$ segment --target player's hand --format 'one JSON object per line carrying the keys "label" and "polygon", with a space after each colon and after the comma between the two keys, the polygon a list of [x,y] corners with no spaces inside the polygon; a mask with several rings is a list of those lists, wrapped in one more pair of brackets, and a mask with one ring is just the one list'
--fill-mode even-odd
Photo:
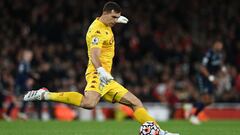
{"label": "player's hand", "polygon": [[128,19],[126,17],[122,16],[118,17],[120,18],[117,18],[116,22],[119,23],[123,23],[124,24],[128,23]]}
{"label": "player's hand", "polygon": [[98,69],[97,67],[97,71],[100,77],[100,84],[103,86],[107,85],[110,81],[114,79],[112,76],[110,76],[112,75],[107,72],[106,71],[103,67],[99,67]]}
{"label": "player's hand", "polygon": [[218,81],[214,75],[209,75],[208,78],[211,83],[215,85],[218,85]]}
{"label": "player's hand", "polygon": [[213,75],[209,75],[208,78],[210,82],[214,82],[215,80],[215,76]]}

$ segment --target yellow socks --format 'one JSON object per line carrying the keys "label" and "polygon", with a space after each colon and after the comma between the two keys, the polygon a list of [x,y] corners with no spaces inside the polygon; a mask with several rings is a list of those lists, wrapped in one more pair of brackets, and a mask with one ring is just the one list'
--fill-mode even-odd
{"label": "yellow socks", "polygon": [[135,110],[133,116],[134,114],[134,117],[138,122],[142,124],[146,122],[147,121],[154,121],[156,123],[155,119],[151,117],[148,113],[145,108],[141,107],[142,108],[139,108]]}
{"label": "yellow socks", "polygon": [[44,96],[45,100],[49,100],[53,101],[60,102],[73,105],[78,106],[80,106],[83,96],[83,95],[77,92],[61,92],[57,93],[51,92],[46,92]]}

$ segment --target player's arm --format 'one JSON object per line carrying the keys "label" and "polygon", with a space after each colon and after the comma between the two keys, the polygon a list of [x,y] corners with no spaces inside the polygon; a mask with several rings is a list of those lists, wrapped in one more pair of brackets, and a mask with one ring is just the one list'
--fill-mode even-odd
{"label": "player's arm", "polygon": [[100,34],[97,34],[92,37],[92,38],[90,53],[91,61],[97,71],[100,76],[100,78],[101,84],[106,85],[109,81],[113,79],[113,78],[102,66],[100,58],[102,52],[101,51],[102,45],[103,43],[103,39],[102,39]]}
{"label": "player's arm", "polygon": [[90,53],[91,61],[95,68],[96,69],[101,68],[99,67],[103,67],[102,66],[100,59],[101,54],[101,50],[104,40],[102,36],[101,35],[100,30],[96,29],[98,30],[95,30],[95,32],[92,32],[95,34],[91,35],[90,40],[91,40],[89,44],[90,44]]}
{"label": "player's arm", "polygon": [[113,77],[103,68],[100,60],[101,50],[100,48],[92,48],[91,51],[91,59],[94,66],[100,76],[100,80],[102,85],[106,85],[109,81],[113,79]]}
{"label": "player's arm", "polygon": [[91,48],[91,59],[93,64],[96,70],[97,69],[100,67],[102,67],[102,65],[100,61],[100,59],[101,49],[99,48]]}
{"label": "player's arm", "polygon": [[207,65],[209,61],[211,53],[210,55],[210,52],[208,52],[203,58],[202,62],[200,66],[200,69],[199,69],[202,74],[209,79],[209,81],[213,82],[214,80],[215,82],[215,76],[209,73],[208,68],[207,70]]}
{"label": "player's arm", "polygon": [[[211,78],[209,77],[213,75],[210,75],[209,71],[207,70],[206,66],[201,64],[200,67],[200,72],[206,77]],[[209,80],[210,80],[210,79],[209,78]]]}

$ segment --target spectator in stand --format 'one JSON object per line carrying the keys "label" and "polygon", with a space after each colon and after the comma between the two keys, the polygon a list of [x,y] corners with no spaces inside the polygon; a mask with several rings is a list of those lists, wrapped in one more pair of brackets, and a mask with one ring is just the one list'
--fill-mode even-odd
{"label": "spectator in stand", "polygon": [[237,74],[234,80],[234,91],[235,89],[234,95],[236,99],[236,101],[240,101],[240,71],[238,68],[237,73]]}

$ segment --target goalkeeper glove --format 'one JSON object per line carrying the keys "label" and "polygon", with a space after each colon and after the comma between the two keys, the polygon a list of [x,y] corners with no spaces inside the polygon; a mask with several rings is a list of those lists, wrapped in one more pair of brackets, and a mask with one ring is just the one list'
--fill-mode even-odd
{"label": "goalkeeper glove", "polygon": [[100,78],[100,85],[104,86],[108,84],[112,79],[113,81],[113,77],[111,76],[112,75],[105,71],[106,70],[102,67],[99,67],[98,69],[97,67],[97,73],[99,74]]}
{"label": "goalkeeper glove", "polygon": [[119,23],[123,23],[124,24],[128,23],[128,19],[126,17],[122,16],[118,17],[120,18],[117,18],[116,22]]}

